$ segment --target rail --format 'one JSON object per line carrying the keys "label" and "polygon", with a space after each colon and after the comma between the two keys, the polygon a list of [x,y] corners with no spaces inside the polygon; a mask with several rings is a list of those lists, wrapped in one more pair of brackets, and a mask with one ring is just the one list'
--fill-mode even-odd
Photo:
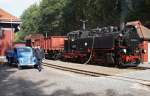
{"label": "rail", "polygon": [[[43,63],[44,66],[49,67],[56,69],[63,70],[63,71],[67,71],[79,74],[81,74],[89,76],[98,77],[105,76],[107,78],[115,79],[125,81],[136,83],[143,84],[141,85],[149,86],[150,88],[150,80],[146,80],[142,79],[134,78],[121,75],[117,75],[119,74],[115,75],[107,74],[94,72],[83,70],[78,69],[74,68],[64,67],[65,66],[56,65],[48,63]],[[138,68],[137,67],[133,67],[130,69],[133,69],[138,70]],[[140,70],[144,70],[147,68],[142,69],[144,68],[139,68],[139,69]]]}

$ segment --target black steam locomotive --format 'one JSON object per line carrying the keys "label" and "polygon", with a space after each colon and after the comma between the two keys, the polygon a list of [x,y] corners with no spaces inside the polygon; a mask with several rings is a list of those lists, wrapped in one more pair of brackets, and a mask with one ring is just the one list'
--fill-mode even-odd
{"label": "black steam locomotive", "polygon": [[82,63],[98,64],[110,66],[136,66],[139,64],[140,64],[143,52],[142,53],[141,42],[142,42],[140,37],[137,31],[136,26],[130,25],[126,25],[124,29],[123,30],[119,30],[119,27],[113,26],[106,27],[93,29],[89,30],[81,30],[75,31],[68,33],[68,40],[65,41],[65,51],[63,56],[63,60],[67,60],[74,61]]}

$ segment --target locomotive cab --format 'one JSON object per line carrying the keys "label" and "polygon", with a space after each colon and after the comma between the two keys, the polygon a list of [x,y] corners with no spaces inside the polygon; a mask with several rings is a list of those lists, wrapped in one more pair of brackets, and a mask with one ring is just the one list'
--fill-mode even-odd
{"label": "locomotive cab", "polygon": [[119,45],[116,45],[116,49],[115,52],[116,50],[115,58],[117,65],[122,66],[138,66],[136,65],[140,64],[142,56],[141,53],[142,55],[142,50],[140,46],[141,42],[140,36],[139,35],[137,31],[135,26],[129,25],[131,26],[126,26],[125,30],[122,32],[123,36],[122,37],[118,37],[117,40],[119,43]]}

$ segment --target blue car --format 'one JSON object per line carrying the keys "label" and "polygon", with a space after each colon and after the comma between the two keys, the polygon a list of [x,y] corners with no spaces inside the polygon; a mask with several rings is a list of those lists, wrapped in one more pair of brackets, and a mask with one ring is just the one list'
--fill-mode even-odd
{"label": "blue car", "polygon": [[22,66],[37,66],[36,63],[37,65],[36,61],[37,62],[36,58],[33,54],[33,51],[31,47],[28,47],[24,46],[22,47],[18,47],[14,48],[13,53],[13,57],[11,58],[14,58],[10,61],[8,62],[11,62],[13,64],[17,64],[17,65],[20,70]]}

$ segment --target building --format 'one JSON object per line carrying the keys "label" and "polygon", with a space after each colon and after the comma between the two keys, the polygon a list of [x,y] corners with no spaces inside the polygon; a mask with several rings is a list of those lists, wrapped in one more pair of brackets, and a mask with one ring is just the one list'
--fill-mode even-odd
{"label": "building", "polygon": [[6,61],[5,60],[6,54],[6,50],[9,50],[7,49],[13,48],[14,40],[14,32],[18,31],[19,30],[19,26],[21,23],[21,21],[16,17],[12,15],[4,10],[0,8],[0,62]]}
{"label": "building", "polygon": [[132,22],[128,22],[127,25],[132,25],[136,26],[136,29],[142,41],[142,44],[141,45],[145,51],[145,54],[143,56],[144,62],[146,62],[150,63],[150,29],[149,29],[146,27],[142,25],[140,21],[136,21]]}

